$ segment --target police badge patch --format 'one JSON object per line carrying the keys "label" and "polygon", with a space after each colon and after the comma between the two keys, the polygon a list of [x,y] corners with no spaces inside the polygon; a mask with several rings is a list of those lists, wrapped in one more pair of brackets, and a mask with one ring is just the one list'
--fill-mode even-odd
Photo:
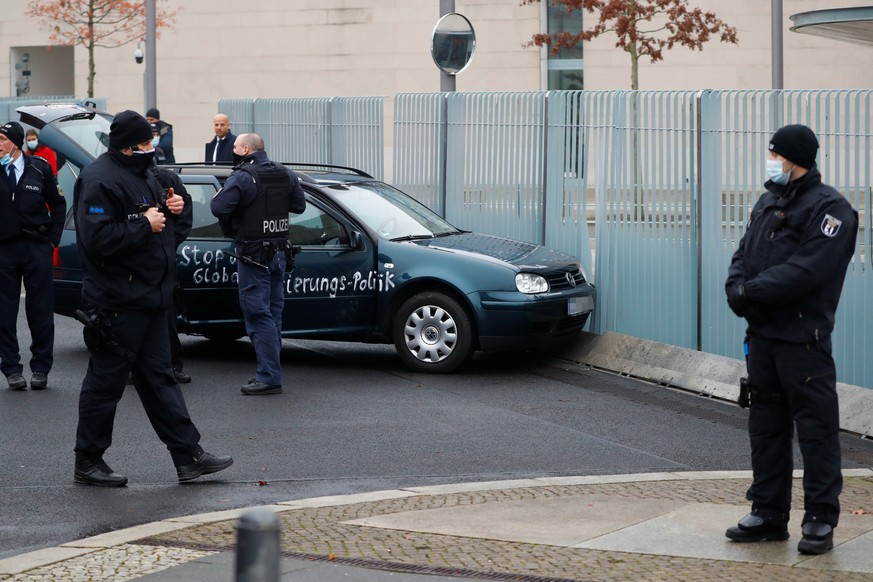
{"label": "police badge patch", "polygon": [[833,237],[837,235],[841,226],[842,221],[828,214],[826,214],[821,224],[821,231],[825,236],[829,237]]}

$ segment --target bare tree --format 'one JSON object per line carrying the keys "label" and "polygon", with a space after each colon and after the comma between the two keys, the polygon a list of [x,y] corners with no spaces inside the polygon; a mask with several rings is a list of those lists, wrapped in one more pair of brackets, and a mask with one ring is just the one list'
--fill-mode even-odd
{"label": "bare tree", "polygon": [[[94,97],[94,84],[95,72],[94,47],[115,48],[145,37],[145,0],[28,0],[26,15],[36,18],[43,27],[51,31],[49,39],[54,45],[69,46],[81,45],[88,50],[88,97]],[[176,10],[158,9],[156,16],[156,30],[158,35],[161,28],[172,27]]]}
{"label": "bare tree", "polygon": [[[531,41],[524,46],[549,46],[552,54],[557,55],[563,48],[571,48],[580,42],[588,41],[611,31],[617,38],[616,46],[628,53],[631,59],[631,90],[639,89],[638,74],[639,59],[647,56],[653,64],[664,59],[663,52],[679,45],[695,50],[702,50],[703,44],[717,36],[721,42],[738,43],[736,29],[726,24],[713,13],[690,7],[688,0],[549,0],[552,5],[565,5],[568,11],[581,10],[598,15],[596,24],[577,33],[566,32],[550,34],[541,33],[533,35]],[[536,4],[542,0],[521,0],[521,5]]]}

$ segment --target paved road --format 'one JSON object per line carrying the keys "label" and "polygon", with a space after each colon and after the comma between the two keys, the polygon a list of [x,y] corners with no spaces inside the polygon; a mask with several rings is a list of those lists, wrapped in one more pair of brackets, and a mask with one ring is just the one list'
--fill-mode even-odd
{"label": "paved road", "polygon": [[[268,397],[242,397],[237,386],[251,375],[254,355],[247,340],[221,346],[196,338],[186,338],[187,369],[195,381],[184,388],[191,414],[203,434],[203,446],[214,453],[234,455],[234,467],[186,486],[177,485],[170,457],[150,427],[132,388],[122,401],[116,421],[115,441],[106,458],[112,467],[130,477],[129,487],[113,490],[77,486],[72,483],[73,447],[78,391],[87,363],[78,322],[58,317],[56,363],[47,392],[0,392],[0,558],[142,523],[178,516],[311,497],[437,484],[532,477],[748,468],[745,412],[727,404],[601,372],[582,369],[531,356],[507,355],[477,357],[463,373],[446,376],[415,375],[402,367],[390,347],[318,342],[287,341],[282,354],[286,394]],[[865,440],[845,437],[846,467],[869,466],[873,448]]]}

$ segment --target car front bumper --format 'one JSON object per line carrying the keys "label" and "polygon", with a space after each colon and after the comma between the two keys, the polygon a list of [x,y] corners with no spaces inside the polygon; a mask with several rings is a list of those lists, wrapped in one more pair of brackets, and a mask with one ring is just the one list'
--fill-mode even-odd
{"label": "car front bumper", "polygon": [[594,286],[587,285],[568,293],[564,292],[550,295],[526,295],[515,292],[483,292],[470,297],[477,310],[478,322],[479,348],[484,351],[500,351],[526,349],[550,340],[571,336],[582,330],[595,306]]}

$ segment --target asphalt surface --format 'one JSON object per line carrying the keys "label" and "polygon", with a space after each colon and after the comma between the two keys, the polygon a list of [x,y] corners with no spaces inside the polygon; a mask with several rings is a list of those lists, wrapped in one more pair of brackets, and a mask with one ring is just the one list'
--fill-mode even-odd
{"label": "asphalt surface", "polygon": [[[402,367],[391,347],[321,342],[286,341],[283,353],[285,395],[244,398],[238,388],[251,374],[254,354],[246,340],[223,346],[197,338],[184,338],[186,368],[195,381],[183,387],[192,417],[203,435],[202,445],[211,452],[235,456],[233,468],[188,485],[178,485],[169,455],[151,429],[132,388],[123,398],[116,421],[115,442],[105,457],[112,467],[130,478],[130,486],[115,491],[74,485],[71,478],[78,392],[87,363],[78,322],[57,317],[56,362],[47,392],[0,390],[0,464],[0,559],[150,522],[203,513],[317,497],[424,486],[512,479],[666,472],[747,470],[746,413],[734,405],[528,354],[477,356],[461,374],[438,376],[414,374]],[[868,441],[844,434],[844,467],[870,467],[873,449]],[[26,326],[20,317],[19,338],[26,351]]]}

